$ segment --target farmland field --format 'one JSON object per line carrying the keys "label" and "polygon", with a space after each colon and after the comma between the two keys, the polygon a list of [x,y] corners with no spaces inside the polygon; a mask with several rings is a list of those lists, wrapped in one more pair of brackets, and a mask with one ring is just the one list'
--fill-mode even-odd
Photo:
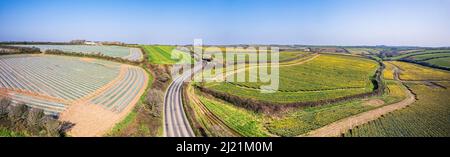
{"label": "farmland field", "polygon": [[189,64],[194,62],[190,54],[174,49],[177,47],[173,46],[152,46],[144,45],[146,46],[142,46],[147,56],[150,63],[159,64]]}
{"label": "farmland field", "polygon": [[436,65],[444,67],[450,68],[450,56],[445,58],[441,58],[431,59],[424,62],[426,62],[433,65]]}
{"label": "farmland field", "polygon": [[408,53],[403,54],[389,58],[392,60],[398,60],[404,58],[412,57],[420,55],[424,55],[429,54],[427,55],[433,54],[446,53],[450,53],[450,50],[426,50],[422,51],[415,51]]}
{"label": "farmland field", "polygon": [[387,62],[393,65],[398,67],[402,71],[399,76],[401,80],[410,81],[415,81],[436,80],[441,80],[439,81],[446,80],[450,80],[450,73],[446,71],[442,70],[438,70],[431,68],[415,64],[408,63],[396,61],[392,61],[394,62]]}
{"label": "farmland field", "polygon": [[368,48],[347,48],[345,49],[351,53],[351,54],[360,55],[378,54],[380,53],[380,50],[376,49]]}
{"label": "farmland field", "polygon": [[383,78],[389,80],[393,80],[395,79],[394,76],[395,78],[394,74],[395,66],[392,64],[388,62],[384,62],[385,66],[385,69],[383,71]]}
{"label": "farmland field", "polygon": [[436,66],[441,67],[450,68],[450,51],[443,51],[433,52],[432,50],[432,52],[414,55],[407,57],[401,59],[403,59],[412,61],[420,63],[427,63],[427,64]]}
{"label": "farmland field", "polygon": [[94,54],[99,53],[107,56],[114,57],[118,57],[129,60],[134,61],[139,61],[143,59],[143,55],[140,49],[136,48],[132,48],[119,46],[101,46],[81,45],[15,45],[13,46],[24,47],[36,47],[40,49],[44,52],[48,50],[58,50],[66,52],[85,53],[90,54]]}
{"label": "farmland field", "polygon": [[450,129],[449,127],[450,121],[449,117],[450,113],[450,107],[448,103],[450,101],[449,92],[450,84],[446,83],[444,88],[435,88],[422,84],[408,84],[411,88],[413,92],[417,93],[418,100],[409,107],[392,113],[385,116],[384,117],[354,129],[346,133],[345,136],[368,137],[414,137],[418,136],[423,137],[446,137],[450,136]]}
{"label": "farmland field", "polygon": [[442,68],[446,69],[450,68],[450,50],[446,49],[448,50],[425,50],[408,53],[393,57],[389,58],[392,60],[405,60],[411,62],[418,63],[424,65]]}
{"label": "farmland field", "polygon": [[[247,75],[245,82],[219,82],[207,83],[205,87],[224,93],[231,93],[240,97],[253,98],[266,101],[287,103],[292,102],[304,102],[331,99],[373,91],[374,86],[371,81],[378,66],[376,62],[370,60],[357,57],[337,55],[331,55],[323,54],[311,61],[302,64],[289,66],[280,66],[280,87],[278,91],[269,94],[260,92],[259,87],[266,83],[258,82],[248,82],[249,76]],[[239,72],[238,74],[248,73],[248,70]]]}
{"label": "farmland field", "polygon": [[136,67],[112,62],[93,59],[60,56],[46,55],[12,55],[0,57],[0,95],[11,97],[15,103],[25,103],[33,107],[43,109],[49,114],[58,114],[64,111],[73,104],[99,105],[114,112],[120,112],[131,103],[134,98],[138,97],[142,94],[141,89],[145,88],[147,77],[146,73],[143,69]]}
{"label": "farmland field", "polygon": [[[245,82],[246,83],[205,83],[206,87],[222,92],[247,98],[253,98],[270,102],[287,102],[314,101],[337,97],[348,94],[349,95],[373,91],[373,86],[370,82],[370,79],[379,65],[374,61],[357,57],[337,55],[321,54],[321,55],[309,61],[302,64],[297,64],[280,66],[280,91],[268,94],[260,93],[257,89],[262,84]],[[376,96],[365,99],[353,100],[313,107],[305,107],[293,109],[287,112],[280,113],[275,116],[271,114],[257,113],[251,110],[242,108],[215,98],[200,96],[200,101],[215,115],[222,119],[226,125],[244,136],[299,136],[344,118],[375,109],[387,105],[398,102],[406,98],[405,88],[395,80],[385,82],[386,85],[385,94],[381,96]],[[350,85],[355,85],[356,89],[353,91]],[[331,87],[340,89],[325,90]],[[390,70],[394,69],[392,65]],[[200,95],[209,93],[201,93]],[[358,91],[359,88],[363,89]]]}
{"label": "farmland field", "polygon": [[299,51],[282,51],[281,53],[280,51],[279,58],[279,62],[291,61],[295,59],[298,59],[304,57],[310,53]]}
{"label": "farmland field", "polygon": [[414,60],[424,61],[429,59],[436,58],[449,58],[450,56],[450,52],[446,53],[430,53],[426,54],[416,55],[409,57],[410,58]]}
{"label": "farmland field", "polygon": [[[270,52],[266,52],[260,53],[259,51],[255,52],[247,52],[243,53],[242,51],[238,52],[230,52],[239,55],[235,57],[235,62],[240,63],[248,62],[249,63],[254,63],[258,62],[257,57],[262,61],[262,60],[267,61],[271,61],[271,54]],[[307,56],[311,54],[311,53],[300,51],[282,51],[277,55],[279,56],[278,60],[280,63],[283,62],[287,62],[296,60]],[[211,53],[209,54],[214,54],[214,61],[221,63],[221,62],[225,63],[227,58],[226,53],[220,52],[219,53],[215,52],[216,53]],[[220,58],[217,56],[221,55],[221,57]],[[253,56],[252,60],[249,59]]]}
{"label": "farmland field", "polygon": [[[381,118],[353,129],[345,134],[345,136],[364,136],[399,137],[431,136],[429,137],[443,136],[447,137],[450,136],[449,120],[450,108],[448,102],[450,101],[449,96],[450,81],[449,72],[424,67],[409,63],[397,62],[392,62],[403,70],[401,76],[412,82],[405,83],[417,97],[417,101],[412,104],[408,107],[402,110],[396,111]],[[433,80],[439,81],[440,82],[429,83],[434,81]]]}
{"label": "farmland field", "polygon": [[350,116],[374,109],[389,104],[398,102],[404,99],[406,96],[403,90],[406,90],[398,83],[393,81],[387,82],[386,94],[382,96],[370,98],[370,100],[381,100],[385,104],[377,105],[368,104],[369,100],[357,100],[332,104],[324,106],[301,108],[296,109],[292,111],[275,116],[267,115],[250,111],[216,99],[199,96],[202,103],[214,114],[223,120],[229,126],[244,136],[256,137],[259,136],[269,136],[273,135],[290,137],[291,136],[298,136],[336,121]]}
{"label": "farmland field", "polygon": [[213,113],[217,116],[221,118],[224,122],[239,133],[244,136],[257,137],[261,137],[268,136],[265,130],[262,122],[264,118],[260,115],[247,110],[235,107],[233,105],[221,102],[203,97],[200,97],[200,101]]}

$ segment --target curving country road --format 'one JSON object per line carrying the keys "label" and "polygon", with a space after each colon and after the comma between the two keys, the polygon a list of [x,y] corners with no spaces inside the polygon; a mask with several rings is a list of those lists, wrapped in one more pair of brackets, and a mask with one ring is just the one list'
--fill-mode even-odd
{"label": "curving country road", "polygon": [[197,72],[203,68],[200,66],[195,66],[195,68],[191,71],[184,72],[182,75],[175,79],[173,81],[168,88],[165,96],[164,105],[164,137],[195,137],[193,131],[185,113],[182,100],[182,87],[184,82],[189,80],[193,74]]}

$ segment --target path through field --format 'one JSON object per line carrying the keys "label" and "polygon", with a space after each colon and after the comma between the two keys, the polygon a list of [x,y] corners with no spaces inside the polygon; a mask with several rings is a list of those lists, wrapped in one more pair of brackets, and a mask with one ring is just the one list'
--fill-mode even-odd
{"label": "path through field", "polygon": [[[414,94],[409,90],[405,90],[408,97],[400,102],[389,105],[352,116],[332,123],[321,128],[312,131],[302,136],[317,137],[334,137],[339,136],[343,133],[355,127],[369,122],[375,120],[384,115],[397,110],[402,109],[410,105],[415,102],[416,98]],[[395,68],[394,71],[395,80],[400,81],[399,76],[400,71],[399,68]]]}

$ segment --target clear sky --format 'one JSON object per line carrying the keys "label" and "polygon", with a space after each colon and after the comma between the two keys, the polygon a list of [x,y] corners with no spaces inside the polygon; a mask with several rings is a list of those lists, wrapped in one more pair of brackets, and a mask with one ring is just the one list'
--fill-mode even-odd
{"label": "clear sky", "polygon": [[0,0],[0,41],[66,41],[74,39],[121,41],[132,43],[151,44],[192,44],[194,38],[202,38],[206,44],[308,44],[331,45],[397,45],[426,46],[450,46],[450,0],[202,0],[101,0]]}

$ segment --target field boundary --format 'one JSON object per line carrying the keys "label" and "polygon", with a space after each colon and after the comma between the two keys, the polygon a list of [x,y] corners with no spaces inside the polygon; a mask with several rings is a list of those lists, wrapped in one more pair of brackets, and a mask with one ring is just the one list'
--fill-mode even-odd
{"label": "field boundary", "polygon": [[[405,62],[419,65],[424,66],[431,68],[433,68],[443,70],[450,71],[450,68],[436,65],[425,62],[420,61],[416,61],[408,59],[402,59],[404,58],[400,59],[397,61],[401,61]],[[445,57],[448,58],[450,57]]]}
{"label": "field boundary", "polygon": [[422,59],[417,60],[411,59],[409,58],[411,57],[423,55],[434,54],[441,54],[446,53],[450,54],[450,50],[445,50],[445,49],[443,50],[434,50],[437,52],[427,52],[425,51],[427,50],[410,53],[405,54],[391,58],[390,58],[385,61],[395,61],[395,60],[404,62],[411,63],[428,67],[438,69],[449,71],[450,71],[450,68],[448,67],[441,66],[425,62],[425,61],[434,59],[445,58],[450,58],[450,56],[433,57]]}
{"label": "field boundary", "polygon": [[[307,90],[278,90],[275,92],[288,93],[292,93],[313,92],[330,91],[346,90],[353,89],[362,89],[366,87],[344,87],[342,88],[335,88],[325,89]],[[261,90],[258,88],[246,86],[238,83],[229,82],[225,82],[232,85],[237,86],[241,88],[253,90]]]}

